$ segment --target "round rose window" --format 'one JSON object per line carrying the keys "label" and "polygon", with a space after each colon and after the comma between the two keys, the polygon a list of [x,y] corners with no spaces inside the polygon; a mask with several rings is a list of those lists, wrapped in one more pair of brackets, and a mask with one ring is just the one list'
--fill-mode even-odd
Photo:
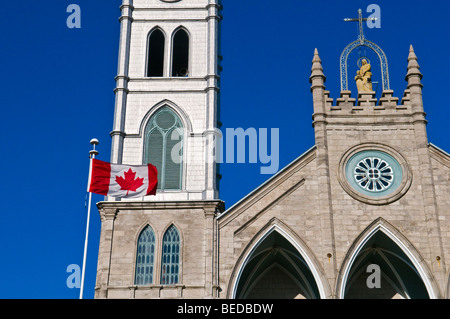
{"label": "round rose window", "polygon": [[388,189],[392,184],[394,180],[394,172],[392,168],[389,163],[382,159],[378,157],[366,157],[357,163],[354,169],[354,177],[357,184],[362,188],[368,191],[375,192],[379,192]]}
{"label": "round rose window", "polygon": [[399,187],[402,180],[403,171],[400,165],[394,157],[384,152],[376,150],[366,150],[355,154],[348,160],[345,171],[346,179],[350,186],[358,192],[371,197],[377,197],[389,195]]}

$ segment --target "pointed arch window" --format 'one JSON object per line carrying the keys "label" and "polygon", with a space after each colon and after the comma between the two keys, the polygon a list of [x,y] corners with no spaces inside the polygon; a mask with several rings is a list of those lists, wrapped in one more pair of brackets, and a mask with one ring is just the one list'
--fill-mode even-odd
{"label": "pointed arch window", "polygon": [[161,275],[161,285],[171,285],[179,283],[180,253],[180,238],[178,230],[174,225],[171,225],[164,235],[163,239],[162,250]]}
{"label": "pointed arch window", "polygon": [[153,282],[154,261],[155,255],[155,235],[153,230],[150,226],[146,226],[143,230],[139,236],[138,240],[137,249],[136,263],[135,278],[135,285],[142,286],[152,284]]}
{"label": "pointed arch window", "polygon": [[185,77],[189,75],[189,35],[185,30],[181,28],[181,29],[177,30],[173,37],[172,67],[172,76],[177,77]]}
{"label": "pointed arch window", "polygon": [[183,158],[183,127],[180,119],[169,107],[163,107],[151,118],[145,132],[145,141],[144,160],[145,164],[150,163],[154,165],[158,171],[158,190],[181,190],[182,186]]}
{"label": "pointed arch window", "polygon": [[164,70],[164,62],[165,40],[165,35],[161,30],[157,28],[150,33],[148,39],[147,67],[146,74],[147,77],[162,77]]}

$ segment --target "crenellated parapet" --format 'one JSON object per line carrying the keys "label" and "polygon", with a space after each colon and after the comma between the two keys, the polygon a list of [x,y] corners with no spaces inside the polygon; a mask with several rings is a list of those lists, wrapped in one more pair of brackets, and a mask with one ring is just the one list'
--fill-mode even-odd
{"label": "crenellated parapet", "polygon": [[323,71],[322,63],[317,49],[315,50],[311,75],[310,80],[312,85],[311,88],[314,98],[314,114],[318,115],[323,113],[324,117],[350,115],[354,117],[372,115],[406,115],[411,116],[413,113],[421,115],[425,118],[425,113],[423,113],[423,106],[421,94],[422,90],[422,85],[420,81],[422,77],[415,53],[411,45],[408,60],[406,80],[407,85],[401,98],[395,96],[394,91],[390,89],[382,91],[381,96],[377,98],[375,91],[359,91],[344,90],[340,92],[340,96],[335,99],[332,99],[330,91],[326,90],[325,83],[326,77]]}
{"label": "crenellated parapet", "polygon": [[376,92],[372,91],[357,93],[353,98],[352,91],[348,90],[344,91],[341,91],[340,96],[335,101],[330,96],[329,90],[325,96],[327,104],[331,113],[339,111],[369,111],[370,109],[375,110],[407,110],[409,103],[409,90],[405,90],[404,96],[401,101],[398,97],[394,96],[394,90],[387,90],[383,91],[380,98],[376,99]]}

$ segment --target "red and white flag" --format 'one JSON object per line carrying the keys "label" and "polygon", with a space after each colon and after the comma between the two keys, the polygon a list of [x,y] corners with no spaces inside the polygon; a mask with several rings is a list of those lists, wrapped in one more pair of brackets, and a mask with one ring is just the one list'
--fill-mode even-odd
{"label": "red and white flag", "polygon": [[113,164],[95,159],[91,159],[91,163],[88,186],[88,192],[112,197],[123,198],[136,198],[151,195],[156,195],[158,180],[158,173],[156,167],[151,164],[140,166],[131,165]]}

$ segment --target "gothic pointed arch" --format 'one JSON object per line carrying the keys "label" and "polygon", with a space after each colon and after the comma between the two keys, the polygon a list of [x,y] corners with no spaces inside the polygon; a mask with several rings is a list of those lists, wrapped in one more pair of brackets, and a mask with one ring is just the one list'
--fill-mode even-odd
{"label": "gothic pointed arch", "polygon": [[156,240],[155,232],[151,226],[147,224],[142,230],[139,234],[137,242],[136,254],[135,273],[135,277],[134,284],[138,286],[144,286],[149,285],[154,283],[155,250]]}
{"label": "gothic pointed arch", "polygon": [[186,28],[181,26],[173,32],[172,41],[172,58],[171,75],[174,77],[185,77],[189,76],[190,72],[190,37],[189,33]]}
{"label": "gothic pointed arch", "polygon": [[[378,298],[385,299],[397,298],[406,299],[432,299],[439,298],[439,292],[429,268],[417,250],[402,233],[384,219],[378,218],[360,234],[350,248],[341,266],[336,287],[336,298],[345,299],[359,298],[368,299]],[[368,283],[375,277],[369,277],[373,274],[379,276],[378,280],[379,284],[375,287]],[[372,272],[373,266],[377,267],[379,273]]]}
{"label": "gothic pointed arch", "polygon": [[275,217],[249,242],[237,262],[230,278],[227,294],[228,298],[245,299],[284,298],[302,298],[313,299],[326,298],[330,297],[330,290],[323,272],[309,247],[291,230]]}
{"label": "gothic pointed arch", "polygon": [[183,171],[185,138],[184,140],[185,131],[182,120],[174,110],[165,103],[153,113],[149,119],[144,132],[144,145],[143,160],[144,164],[151,163],[158,169],[158,190],[162,191],[167,190],[181,190],[183,187]]}
{"label": "gothic pointed arch", "polygon": [[138,132],[139,137],[142,137],[146,127],[148,125],[149,121],[160,108],[164,107],[169,107],[179,117],[187,135],[192,132],[192,123],[188,113],[184,110],[185,109],[172,101],[167,99],[164,99],[155,104],[151,107],[149,109],[145,115],[144,115],[139,128],[139,134]]}
{"label": "gothic pointed arch", "polygon": [[162,239],[161,256],[161,270],[160,285],[174,285],[180,283],[181,263],[181,236],[179,231],[177,227],[172,223],[165,231]]}
{"label": "gothic pointed arch", "polygon": [[161,77],[164,75],[165,55],[166,38],[165,34],[161,28],[155,26],[149,33],[147,39],[146,69],[146,77]]}

